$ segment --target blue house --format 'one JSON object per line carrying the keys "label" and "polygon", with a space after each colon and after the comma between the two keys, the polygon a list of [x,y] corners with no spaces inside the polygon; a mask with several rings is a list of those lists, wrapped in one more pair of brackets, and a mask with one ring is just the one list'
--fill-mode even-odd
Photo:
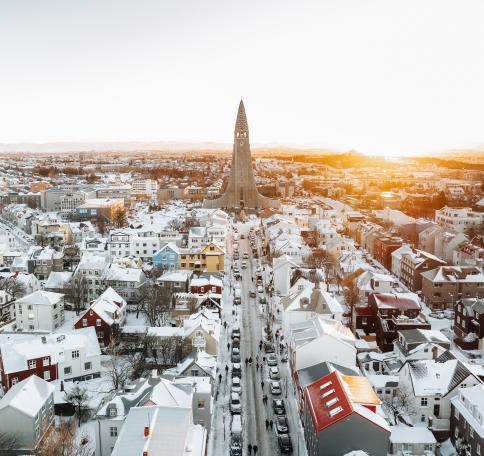
{"label": "blue house", "polygon": [[164,271],[177,270],[178,266],[178,262],[179,250],[175,244],[170,242],[164,246],[157,252],[153,255],[153,261],[154,265]]}

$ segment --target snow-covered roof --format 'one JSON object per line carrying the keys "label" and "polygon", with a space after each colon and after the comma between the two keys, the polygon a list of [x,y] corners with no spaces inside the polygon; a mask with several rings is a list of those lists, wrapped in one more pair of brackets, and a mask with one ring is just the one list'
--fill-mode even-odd
{"label": "snow-covered roof", "polygon": [[396,426],[392,426],[391,429],[390,442],[395,444],[396,443],[421,444],[436,444],[436,440],[432,432],[428,428],[417,426],[410,427],[402,424]]}
{"label": "snow-covered roof", "polygon": [[189,270],[175,270],[177,271],[168,272],[159,277],[158,277],[157,281],[162,282],[160,281],[179,282],[183,282],[189,279],[193,273],[193,271]]}
{"label": "snow-covered roof", "polygon": [[73,272],[67,271],[58,272],[56,271],[52,271],[49,276],[49,277],[44,286],[47,289],[61,289],[69,283],[72,277]]}
{"label": "snow-covered roof", "polygon": [[127,303],[113,288],[109,287],[91,304],[89,309],[79,318],[81,319],[88,312],[92,310],[106,323],[111,326],[116,320],[115,314],[121,312],[119,311],[126,307]]}
{"label": "snow-covered roof", "polygon": [[190,394],[175,385],[175,383],[165,379],[161,379],[161,381],[156,385],[154,387],[147,405],[153,405],[169,407],[183,407],[190,408],[192,404],[192,394]]}
{"label": "snow-covered roof", "polygon": [[39,377],[35,375],[29,377],[11,387],[0,401],[0,417],[2,410],[8,407],[11,407],[31,417],[35,417],[39,412],[54,391],[54,386]]}
{"label": "snow-covered roof", "polygon": [[64,294],[52,292],[42,290],[38,290],[34,292],[21,298],[16,300],[17,304],[40,305],[51,306],[59,302],[64,296]]}
{"label": "snow-covered roof", "polygon": [[142,281],[144,274],[142,270],[138,268],[122,267],[116,264],[110,264],[108,268],[104,271],[104,279],[111,281],[132,282],[136,282],[138,283]]}

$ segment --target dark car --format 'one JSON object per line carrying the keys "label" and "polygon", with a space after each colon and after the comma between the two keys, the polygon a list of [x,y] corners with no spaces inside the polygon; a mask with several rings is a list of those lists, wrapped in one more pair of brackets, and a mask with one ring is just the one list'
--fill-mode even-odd
{"label": "dark car", "polygon": [[232,367],[232,377],[241,377],[241,364],[239,363],[234,363]]}
{"label": "dark car", "polygon": [[275,427],[278,435],[279,434],[287,434],[289,431],[289,427],[288,422],[286,416],[277,416],[275,420]]}
{"label": "dark car", "polygon": [[251,298],[255,298],[256,296],[256,292],[253,290],[250,291],[250,296]]}
{"label": "dark car", "polygon": [[273,343],[269,342],[270,341],[265,341],[264,344],[264,351],[267,353],[275,353],[275,351]]}
{"label": "dark car", "polygon": [[232,341],[232,346],[235,348],[240,348],[240,339],[238,337],[234,337]]}
{"label": "dark car", "polygon": [[280,434],[278,437],[278,443],[281,453],[288,454],[292,453],[293,448],[292,445],[290,438],[288,434]]}
{"label": "dark car", "polygon": [[238,434],[237,436],[232,436],[230,444],[230,456],[242,456],[242,443],[241,438]]}
{"label": "dark car", "polygon": [[231,358],[232,363],[240,363],[241,359],[240,352],[239,348],[236,348],[236,347],[232,349]]}
{"label": "dark car", "polygon": [[273,402],[273,408],[275,415],[285,415],[286,410],[285,409],[284,401],[281,399],[274,399]]}
{"label": "dark car", "polygon": [[240,338],[240,327],[233,327],[231,335],[232,339],[236,338]]}

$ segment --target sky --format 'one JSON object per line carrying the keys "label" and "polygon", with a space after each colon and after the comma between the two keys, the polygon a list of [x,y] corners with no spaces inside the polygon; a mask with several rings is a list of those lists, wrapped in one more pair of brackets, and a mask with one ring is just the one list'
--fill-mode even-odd
{"label": "sky", "polygon": [[77,0],[0,0],[0,143],[71,141],[202,141],[231,142],[238,103],[243,96],[247,112],[252,143],[312,147],[343,151],[353,149],[367,154],[402,155],[484,145],[484,1],[478,0]]}

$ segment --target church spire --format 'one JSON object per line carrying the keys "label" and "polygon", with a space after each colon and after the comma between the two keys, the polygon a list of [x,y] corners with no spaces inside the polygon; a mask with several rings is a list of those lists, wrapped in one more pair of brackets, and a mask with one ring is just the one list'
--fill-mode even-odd
{"label": "church spire", "polygon": [[247,137],[248,133],[248,124],[246,116],[244,104],[242,99],[241,99],[239,104],[236,122],[235,127],[235,133],[236,137],[243,136],[243,137]]}

